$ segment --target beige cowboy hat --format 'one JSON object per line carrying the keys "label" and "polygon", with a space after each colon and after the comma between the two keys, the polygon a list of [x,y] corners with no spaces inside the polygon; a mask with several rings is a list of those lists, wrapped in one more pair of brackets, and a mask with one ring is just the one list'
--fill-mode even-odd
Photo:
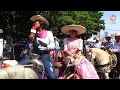
{"label": "beige cowboy hat", "polygon": [[70,34],[69,31],[72,30],[76,30],[77,31],[77,35],[78,35],[82,34],[86,32],[86,28],[80,25],[66,25],[62,27],[61,30],[64,34],[69,35]]}
{"label": "beige cowboy hat", "polygon": [[33,21],[38,20],[44,22],[48,27],[49,25],[49,24],[48,20],[40,15],[35,15],[31,17],[30,20]]}
{"label": "beige cowboy hat", "polygon": [[105,36],[105,38],[111,38],[111,36]]}
{"label": "beige cowboy hat", "polygon": [[120,36],[120,33],[116,33],[115,36]]}

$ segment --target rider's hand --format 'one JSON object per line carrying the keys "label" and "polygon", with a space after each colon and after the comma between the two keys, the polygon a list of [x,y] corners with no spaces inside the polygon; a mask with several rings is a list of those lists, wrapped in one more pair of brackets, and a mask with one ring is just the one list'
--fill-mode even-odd
{"label": "rider's hand", "polygon": [[37,30],[37,28],[41,27],[40,26],[39,22],[35,22],[34,26],[32,26],[32,29]]}
{"label": "rider's hand", "polygon": [[34,39],[35,34],[33,33],[32,32],[29,36],[30,41],[33,41]]}
{"label": "rider's hand", "polygon": [[74,57],[74,59],[80,58],[80,55],[79,54],[75,54]]}
{"label": "rider's hand", "polygon": [[34,27],[39,28],[40,26],[40,24],[38,20],[36,23],[35,21]]}
{"label": "rider's hand", "polygon": [[112,52],[112,49],[110,48],[107,50],[110,52]]}
{"label": "rider's hand", "polygon": [[110,48],[107,50],[109,54],[112,54],[113,53],[111,48]]}

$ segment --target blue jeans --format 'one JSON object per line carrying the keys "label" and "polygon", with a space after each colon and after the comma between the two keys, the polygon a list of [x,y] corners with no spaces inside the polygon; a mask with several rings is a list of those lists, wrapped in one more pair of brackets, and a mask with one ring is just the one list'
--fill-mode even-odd
{"label": "blue jeans", "polygon": [[55,49],[56,57],[54,58],[58,58],[58,53],[60,50],[59,49]]}
{"label": "blue jeans", "polygon": [[43,63],[45,68],[45,72],[48,74],[48,78],[51,79],[57,79],[57,75],[55,73],[55,68],[53,64],[53,58],[48,54],[42,54],[41,56],[40,54],[40,59]]}
{"label": "blue jeans", "polygon": [[18,63],[21,64],[21,65],[30,60],[31,58],[31,56],[27,56]]}

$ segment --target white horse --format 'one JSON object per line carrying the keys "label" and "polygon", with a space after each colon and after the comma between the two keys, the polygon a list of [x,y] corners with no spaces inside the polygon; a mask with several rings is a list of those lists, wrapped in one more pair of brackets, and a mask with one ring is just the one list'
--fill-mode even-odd
{"label": "white horse", "polygon": [[13,67],[9,67],[2,69],[0,69],[0,79],[39,79],[39,78],[35,71],[30,68],[27,68],[22,65],[17,65]]}
{"label": "white horse", "polygon": [[[97,48],[92,48],[86,47],[86,55],[87,59],[91,61],[95,66],[96,63],[97,68],[95,69],[99,72],[101,73],[99,74],[102,74],[104,78],[105,79],[109,79],[109,73],[110,73],[112,68],[116,66],[117,60],[116,56],[115,55],[111,55],[107,52],[101,49]],[[114,65],[113,63],[114,60]]]}
{"label": "white horse", "polygon": [[4,64],[11,65],[5,68],[0,69],[0,79],[47,79],[46,76],[45,72],[43,71],[45,71],[44,66],[42,62],[43,61],[41,61],[37,59],[36,60],[36,55],[33,55],[33,58],[27,61],[23,61],[23,65],[18,64],[20,63],[15,63],[18,61],[14,60],[7,60],[3,61],[3,66]]}

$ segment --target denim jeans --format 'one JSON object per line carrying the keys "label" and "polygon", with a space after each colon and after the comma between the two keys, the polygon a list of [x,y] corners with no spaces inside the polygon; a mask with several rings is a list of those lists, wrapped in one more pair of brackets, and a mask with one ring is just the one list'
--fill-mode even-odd
{"label": "denim jeans", "polygon": [[59,49],[55,49],[56,57],[55,56],[56,60],[58,57],[58,53],[60,50]]}
{"label": "denim jeans", "polygon": [[40,54],[40,59],[43,63],[45,68],[45,72],[48,74],[48,78],[51,79],[57,79],[57,75],[55,73],[55,68],[53,64],[53,58],[48,54],[42,54],[41,56]]}
{"label": "denim jeans", "polygon": [[30,54],[29,56],[27,56],[18,63],[21,64],[21,65],[30,60],[31,58]]}

